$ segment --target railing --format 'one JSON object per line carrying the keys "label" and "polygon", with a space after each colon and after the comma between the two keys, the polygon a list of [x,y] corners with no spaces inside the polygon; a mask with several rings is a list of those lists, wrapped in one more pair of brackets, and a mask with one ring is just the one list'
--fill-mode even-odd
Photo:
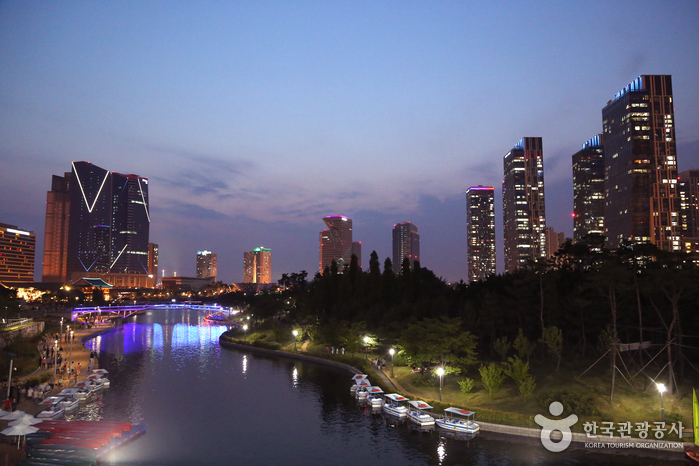
{"label": "railing", "polygon": [[122,317],[127,317],[141,311],[149,309],[192,309],[207,314],[222,312],[226,312],[233,315],[239,311],[217,305],[201,305],[174,303],[164,304],[118,306],[75,307],[71,314],[71,320],[74,321],[79,317],[85,314],[102,313],[108,315],[118,315]]}
{"label": "railing", "polygon": [[14,329],[33,322],[33,318],[21,318],[19,319],[8,319],[4,322],[0,323],[0,331],[6,331]]}

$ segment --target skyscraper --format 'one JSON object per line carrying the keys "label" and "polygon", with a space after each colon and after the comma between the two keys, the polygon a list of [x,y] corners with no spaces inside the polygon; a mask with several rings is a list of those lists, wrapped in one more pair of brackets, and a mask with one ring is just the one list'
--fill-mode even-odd
{"label": "skyscraper", "polygon": [[35,233],[19,229],[13,225],[0,223],[0,283],[8,284],[13,283],[25,283],[34,282],[35,247],[36,239]]}
{"label": "skyscraper", "polygon": [[216,280],[217,270],[217,255],[209,251],[206,250],[197,252],[196,269],[196,278],[209,278],[213,277],[215,283]]}
{"label": "skyscraper", "polygon": [[503,203],[505,260],[505,271],[511,273],[525,265],[529,259],[537,260],[546,256],[546,236],[544,231],[546,226],[542,137],[524,137],[504,156]]}
{"label": "skyscraper", "polygon": [[496,273],[496,257],[494,207],[494,187],[479,186],[469,187],[466,193],[467,225],[467,257],[469,282],[483,280]]}
{"label": "skyscraper", "polygon": [[153,243],[149,243],[148,248],[148,275],[152,282],[151,288],[156,285],[157,279],[159,259],[159,248],[158,244]]}
{"label": "skyscraper", "polygon": [[47,196],[46,230],[43,277],[45,281],[62,282],[73,282],[85,276],[105,279],[116,286],[148,286],[148,249],[150,217],[149,212],[148,179],[137,175],[123,175],[103,169],[88,162],[72,162],[72,172],[52,178],[52,189]]}
{"label": "skyscraper", "polygon": [[328,228],[320,232],[319,237],[319,269],[322,274],[326,267],[330,267],[333,260],[337,263],[339,272],[342,272],[345,265],[349,266],[353,254],[357,256],[359,266],[361,267],[361,242],[352,242],[352,220],[342,215],[325,216],[323,219]]}
{"label": "skyscraper", "polygon": [[545,228],[546,240],[546,257],[549,258],[554,256],[565,243],[565,236],[564,232],[555,232],[553,227],[548,226]]}
{"label": "skyscraper", "polygon": [[699,242],[699,170],[688,170],[679,173],[679,181],[678,186],[680,197],[680,219],[683,249],[687,252],[697,252],[696,243]]}
{"label": "skyscraper", "polygon": [[251,251],[244,252],[244,283],[271,284],[271,249],[262,247],[258,247]]}
{"label": "skyscraper", "polygon": [[617,93],[602,110],[604,135],[605,183],[605,227],[609,248],[616,248],[624,239],[636,242],[651,242],[662,250],[671,251],[680,250],[680,202],[677,175],[677,162],[672,85],[671,75],[642,75]]}
{"label": "skyscraper", "polygon": [[604,178],[604,158],[603,135],[599,134],[583,144],[582,149],[572,156],[574,196],[574,242],[580,242],[589,239],[589,235],[604,235],[604,207],[605,201]]}
{"label": "skyscraper", "polygon": [[394,225],[392,235],[393,261],[392,264],[394,273],[400,273],[403,261],[406,257],[409,259],[411,268],[414,267],[414,261],[420,261],[420,239],[417,226],[409,222],[405,222]]}

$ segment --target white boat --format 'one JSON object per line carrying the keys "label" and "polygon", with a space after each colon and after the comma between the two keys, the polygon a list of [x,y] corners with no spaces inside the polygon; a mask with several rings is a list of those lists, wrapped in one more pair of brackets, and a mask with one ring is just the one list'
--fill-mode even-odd
{"label": "white boat", "polygon": [[357,379],[353,385],[351,386],[350,391],[351,393],[355,393],[359,388],[363,387],[367,387],[371,386],[371,383],[367,380],[369,379]]}
{"label": "white boat", "polygon": [[79,400],[77,398],[71,397],[65,397],[62,401],[58,403],[58,406],[64,409],[64,411],[71,411],[76,408],[77,408],[79,404]]}
{"label": "white boat", "polygon": [[36,418],[49,419],[55,419],[59,417],[64,413],[64,409],[58,404],[54,404],[49,406],[44,410],[37,414]]}
{"label": "white boat", "polygon": [[409,401],[410,400],[398,394],[389,394],[385,395],[386,399],[382,407],[383,411],[388,414],[394,416],[401,418],[407,417],[408,410],[406,406],[400,403]]}
{"label": "white boat", "polygon": [[407,416],[408,416],[408,420],[417,424],[420,426],[429,426],[435,424],[435,419],[424,411],[425,410],[433,409],[433,407],[423,401],[416,400],[414,401],[409,401],[409,405],[413,408],[409,408]]}
{"label": "white boat", "polygon": [[103,375],[108,374],[108,371],[105,369],[95,369],[94,368],[93,373],[97,374],[101,374]]}
{"label": "white boat", "polygon": [[98,390],[103,388],[105,386],[98,380],[87,380],[85,381],[77,382],[74,386],[77,388],[84,388],[88,390],[92,393]]}
{"label": "white boat", "polygon": [[103,384],[104,387],[109,387],[110,385],[110,381],[101,373],[96,373],[90,375],[86,377],[86,380],[93,380]]}
{"label": "white boat", "polygon": [[366,398],[366,402],[373,407],[381,407],[383,404],[383,396],[384,391],[380,387],[376,386],[368,387],[368,394]]}
{"label": "white boat", "polygon": [[[471,419],[475,416],[475,412],[453,407],[449,407],[444,410],[445,416],[444,418],[436,419],[435,422],[439,427],[452,431],[474,434],[478,432],[481,427]],[[455,414],[463,417],[463,419],[451,416],[449,414]]]}
{"label": "white boat", "polygon": [[64,398],[61,396],[52,396],[46,398],[39,403],[41,405],[47,406],[48,405],[56,405]]}

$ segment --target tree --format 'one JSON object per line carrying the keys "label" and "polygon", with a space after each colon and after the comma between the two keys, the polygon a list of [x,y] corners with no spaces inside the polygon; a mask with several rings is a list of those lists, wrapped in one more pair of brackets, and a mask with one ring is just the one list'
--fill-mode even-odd
{"label": "tree", "polygon": [[492,397],[493,391],[499,389],[504,380],[504,376],[501,367],[495,363],[491,363],[487,365],[481,365],[479,369],[483,385],[489,392],[489,396]]}
{"label": "tree", "polygon": [[556,373],[559,369],[562,352],[562,342],[563,344],[562,331],[553,325],[549,327],[545,327],[543,333],[542,338],[540,341],[544,342],[547,346],[550,354],[554,355],[557,359]]}
{"label": "tree", "polygon": [[502,367],[504,374],[513,379],[514,382],[519,385],[524,381],[529,374],[529,364],[522,361],[518,356],[508,357],[508,362],[504,363]]}
{"label": "tree", "polygon": [[520,328],[517,336],[514,341],[513,346],[517,351],[520,358],[522,359],[526,357],[528,363],[531,355],[536,348],[536,343],[530,342],[524,334],[522,329]]}
{"label": "tree", "polygon": [[402,332],[399,339],[399,343],[409,358],[429,364],[438,363],[444,367],[448,362],[461,368],[475,363],[476,353],[476,339],[470,332],[462,330],[460,318],[451,319],[444,317],[440,319],[425,319],[419,322],[408,325]]}
{"label": "tree", "polygon": [[496,339],[493,345],[493,349],[500,358],[504,361],[511,346],[511,344],[508,340],[506,336]]}

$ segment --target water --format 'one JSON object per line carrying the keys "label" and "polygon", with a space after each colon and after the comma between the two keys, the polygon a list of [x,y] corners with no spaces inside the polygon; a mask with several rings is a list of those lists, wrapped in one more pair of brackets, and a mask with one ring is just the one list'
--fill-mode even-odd
{"label": "water", "polygon": [[470,440],[438,431],[419,431],[404,422],[396,422],[357,405],[349,391],[351,375],[346,372],[308,363],[260,356],[221,348],[217,340],[227,327],[203,322],[203,316],[192,310],[153,310],[109,334],[94,339],[89,344],[99,355],[100,367],[108,369],[112,387],[103,390],[102,396],[82,405],[69,419],[109,419],[148,425],[148,433],[118,450],[108,458],[108,464],[121,465],[297,465],[321,464],[328,465],[549,465],[625,464],[664,465],[672,458],[683,464],[681,453],[669,453],[665,459],[624,454],[602,454],[572,447],[562,453],[550,453],[535,439],[524,439],[485,432]]}

